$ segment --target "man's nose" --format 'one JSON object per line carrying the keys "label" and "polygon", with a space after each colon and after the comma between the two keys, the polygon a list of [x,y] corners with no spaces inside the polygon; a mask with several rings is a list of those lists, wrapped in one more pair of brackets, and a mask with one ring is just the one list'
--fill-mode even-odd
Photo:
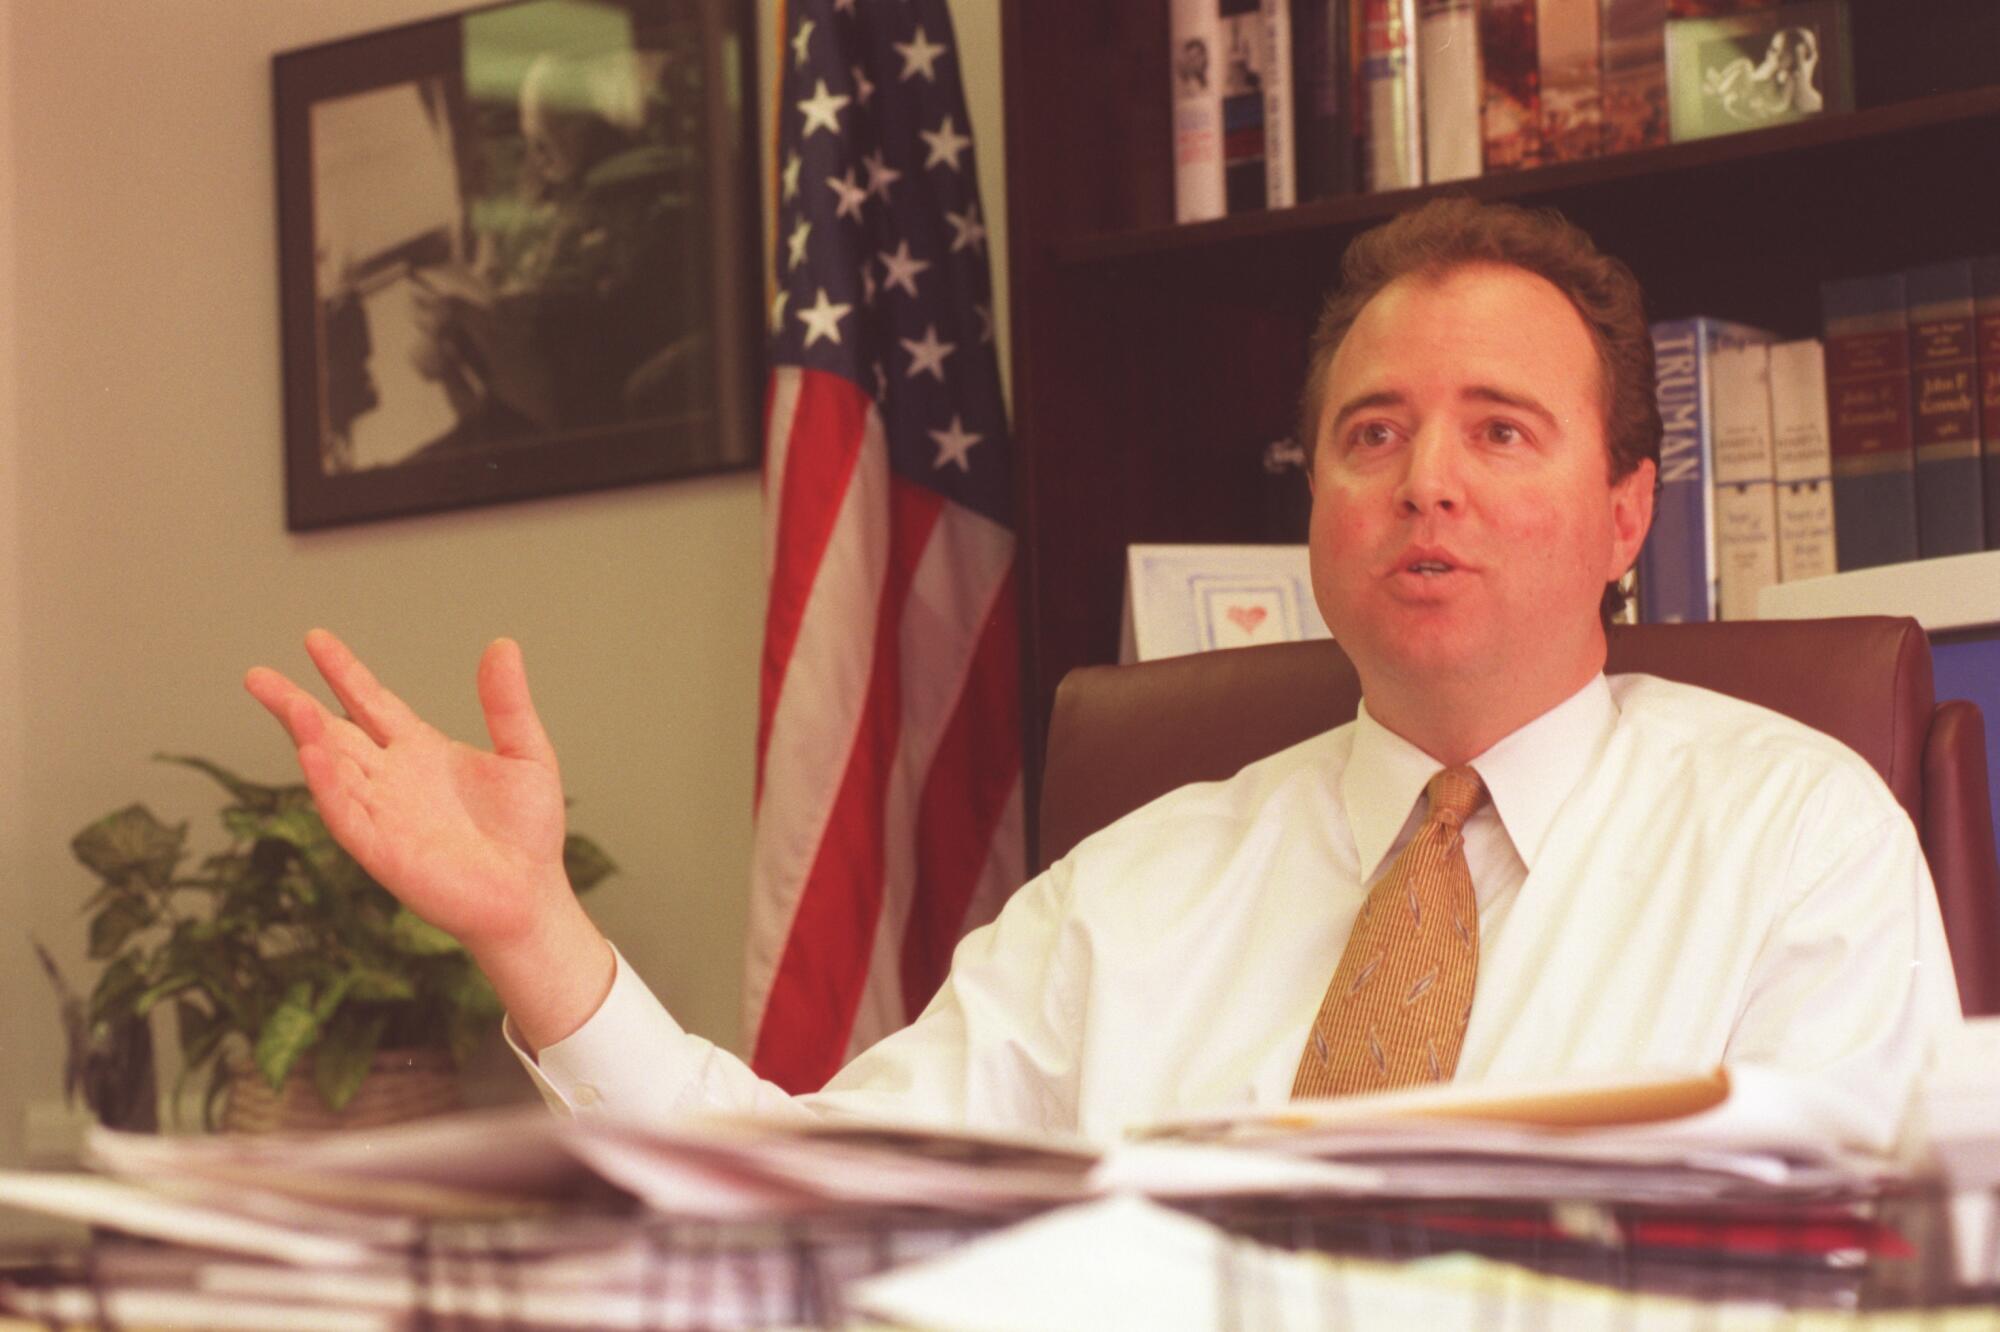
{"label": "man's nose", "polygon": [[1428,426],[1417,432],[1405,454],[1406,464],[1396,497],[1400,506],[1409,513],[1450,512],[1459,507],[1463,499],[1462,458],[1455,439],[1447,429]]}

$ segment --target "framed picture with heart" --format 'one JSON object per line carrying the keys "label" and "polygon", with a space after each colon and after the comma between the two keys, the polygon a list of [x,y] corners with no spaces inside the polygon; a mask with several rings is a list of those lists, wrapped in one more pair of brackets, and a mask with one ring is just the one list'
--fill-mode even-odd
{"label": "framed picture with heart", "polygon": [[1122,628],[1121,661],[1147,660],[1205,651],[1330,636],[1311,594],[1307,547],[1303,544],[1249,545],[1134,545],[1128,547],[1127,585]]}

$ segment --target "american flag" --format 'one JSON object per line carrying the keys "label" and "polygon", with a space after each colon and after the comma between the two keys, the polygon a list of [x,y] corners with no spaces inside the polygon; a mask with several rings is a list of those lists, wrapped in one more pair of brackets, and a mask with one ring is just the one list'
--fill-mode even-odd
{"label": "american flag", "polygon": [[955,42],[944,0],[792,0],[780,54],[776,295],[770,313],[773,369],[766,400],[767,561],[771,576],[762,669],[745,1020],[755,1070],[792,1091],[815,1090],[853,1054],[912,1019],[936,990],[962,932],[990,918],[1019,881],[1024,861],[1010,448],[993,338],[986,242]]}

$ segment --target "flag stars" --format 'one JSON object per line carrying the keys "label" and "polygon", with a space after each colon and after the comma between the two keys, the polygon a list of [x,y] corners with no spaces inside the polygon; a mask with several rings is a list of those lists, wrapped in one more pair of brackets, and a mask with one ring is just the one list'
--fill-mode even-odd
{"label": "flag stars", "polygon": [[784,326],[784,313],[790,294],[788,290],[780,289],[772,302],[770,313],[770,330],[774,336],[780,334]]}
{"label": "flag stars", "polygon": [[913,41],[906,43],[892,43],[895,50],[903,57],[904,66],[899,79],[906,81],[921,73],[927,82],[935,82],[934,64],[937,58],[948,51],[948,47],[930,42],[923,27],[919,25],[916,29]]}
{"label": "flag stars", "polygon": [[913,298],[920,296],[916,284],[916,276],[931,267],[930,261],[915,258],[910,254],[907,240],[902,240],[895,253],[881,252],[878,256],[885,267],[884,288],[900,288]]}
{"label": "flag stars", "polygon": [[850,69],[859,105],[866,106],[875,91],[875,85],[868,79],[862,66],[854,65]]}
{"label": "flag stars", "polygon": [[807,349],[823,337],[837,346],[842,343],[838,323],[852,311],[851,304],[830,302],[823,286],[819,290],[815,304],[798,310],[795,316],[806,325],[804,345]]}
{"label": "flag stars", "polygon": [[836,209],[836,217],[851,216],[857,221],[861,220],[862,207],[870,193],[855,181],[855,173],[851,167],[840,177],[829,176],[826,183],[839,197]]}
{"label": "flag stars", "polygon": [[982,345],[991,344],[994,339],[994,328],[992,315],[989,307],[982,305],[974,305],[974,312],[980,323],[979,341]]}
{"label": "flag stars", "polygon": [[806,117],[800,138],[807,138],[817,129],[824,129],[838,138],[840,131],[837,114],[853,100],[845,94],[834,94],[829,91],[823,79],[816,81],[814,96],[795,103]]}
{"label": "flag stars", "polygon": [[795,59],[795,67],[804,67],[808,58],[808,50],[812,32],[815,26],[813,20],[805,19],[800,24],[791,41]]}
{"label": "flag stars", "polygon": [[936,131],[920,131],[920,135],[930,147],[925,164],[926,168],[946,164],[955,172],[960,170],[959,158],[971,145],[971,138],[957,132],[953,116],[946,115]]}
{"label": "flag stars", "polygon": [[983,440],[984,436],[966,431],[958,414],[954,414],[948,430],[932,430],[927,432],[940,451],[934,462],[934,469],[942,469],[948,464],[955,464],[961,472],[970,472],[969,450]]}
{"label": "flag stars", "polygon": [[962,214],[945,210],[944,215],[955,232],[949,250],[955,254],[963,249],[982,247],[987,233],[979,220],[977,203],[973,202]]}
{"label": "flag stars", "polygon": [[928,371],[939,383],[945,382],[944,360],[957,349],[955,344],[942,342],[938,339],[935,324],[927,326],[923,339],[900,339],[901,345],[911,354],[912,362],[906,374],[910,379]]}
{"label": "flag stars", "polygon": [[805,262],[807,242],[811,231],[811,223],[802,217],[787,238],[788,252],[788,269],[795,270]]}
{"label": "flag stars", "polygon": [[860,267],[863,283],[864,304],[872,305],[875,299],[878,288],[872,264],[864,260]]}
{"label": "flag stars", "polygon": [[782,169],[782,200],[788,202],[796,198],[799,192],[802,158],[794,151],[788,155]]}
{"label": "flag stars", "polygon": [[889,198],[889,187],[904,173],[887,165],[882,153],[876,150],[864,156],[863,163],[868,175],[867,193],[879,196],[886,203]]}

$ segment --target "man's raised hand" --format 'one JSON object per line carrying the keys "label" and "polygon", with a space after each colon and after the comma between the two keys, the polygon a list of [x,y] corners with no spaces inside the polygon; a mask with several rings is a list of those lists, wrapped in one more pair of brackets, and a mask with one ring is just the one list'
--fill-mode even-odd
{"label": "man's raised hand", "polygon": [[461,940],[486,971],[528,1042],[538,1047],[569,1033],[594,1011],[610,984],[612,963],[608,946],[575,899],[563,869],[564,803],[555,754],[533,706],[518,645],[504,639],[489,645],[478,666],[478,692],[494,751],[486,752],[450,739],[420,719],[330,633],[316,629],[305,639],[308,654],[347,714],[340,718],[285,676],[261,666],[248,673],[245,686],[285,727],[293,740],[302,772],[330,832],[366,870],[417,915]]}

